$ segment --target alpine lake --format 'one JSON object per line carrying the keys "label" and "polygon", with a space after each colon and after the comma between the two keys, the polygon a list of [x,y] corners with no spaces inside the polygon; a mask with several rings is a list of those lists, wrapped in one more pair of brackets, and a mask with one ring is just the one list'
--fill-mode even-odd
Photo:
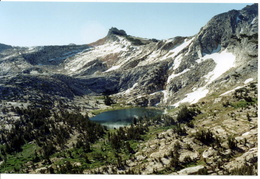
{"label": "alpine lake", "polygon": [[131,108],[116,110],[109,111],[103,112],[89,119],[93,121],[99,123],[104,126],[111,129],[112,128],[117,128],[127,126],[132,124],[136,120],[141,120],[141,118],[146,117],[154,117],[154,116],[163,114],[163,112],[162,110],[147,108],[138,107],[134,108]]}

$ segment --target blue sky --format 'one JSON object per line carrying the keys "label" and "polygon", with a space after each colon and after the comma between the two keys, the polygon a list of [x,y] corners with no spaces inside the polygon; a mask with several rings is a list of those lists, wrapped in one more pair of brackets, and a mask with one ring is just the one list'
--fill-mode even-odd
{"label": "blue sky", "polygon": [[0,22],[1,26],[0,31],[0,43],[18,46],[56,45],[66,45],[70,43],[81,44],[86,44],[97,40],[105,36],[111,27],[116,27],[125,30],[127,34],[140,37],[148,38],[165,39],[177,36],[192,36],[199,32],[200,28],[206,24],[213,16],[234,9],[239,10],[251,3],[244,4],[240,3],[149,3],[126,3],[112,2],[108,3],[100,2],[0,2]]}

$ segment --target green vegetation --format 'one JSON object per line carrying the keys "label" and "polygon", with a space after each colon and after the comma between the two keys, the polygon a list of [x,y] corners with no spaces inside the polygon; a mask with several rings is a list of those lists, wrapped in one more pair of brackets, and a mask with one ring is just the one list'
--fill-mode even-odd
{"label": "green vegetation", "polygon": [[109,95],[105,95],[104,98],[104,103],[109,106],[113,104],[114,104],[114,102],[110,96]]}
{"label": "green vegetation", "polygon": [[178,134],[179,135],[186,135],[187,134],[186,130],[187,131],[184,126],[181,126],[181,124],[177,124],[175,128],[174,126],[174,132]]}
{"label": "green vegetation", "polygon": [[235,108],[243,108],[257,103],[257,99],[250,99],[250,101],[242,100],[234,102],[233,101],[230,105]]}
{"label": "green vegetation", "polygon": [[[23,173],[22,170],[23,169],[26,167],[26,163],[30,162],[31,161],[36,161],[37,155],[35,151],[36,151],[40,148],[35,144],[25,144],[25,145],[21,147],[21,151],[16,153],[12,155],[8,154],[2,155],[0,155],[0,157],[4,159],[2,164],[0,168],[0,173],[4,173],[12,171],[16,173]],[[1,146],[1,151],[3,151],[3,146]]]}
{"label": "green vegetation", "polygon": [[[6,172],[17,172],[16,169],[18,165],[22,165],[24,161],[28,162],[29,161],[35,162],[44,161],[48,164],[51,164],[50,158],[59,151],[65,151],[67,143],[71,135],[76,133],[80,134],[77,139],[75,145],[76,148],[82,148],[84,152],[90,152],[90,143],[94,143],[105,134],[106,129],[100,125],[89,120],[87,116],[84,116],[78,113],[72,113],[65,111],[61,111],[59,114],[53,113],[48,109],[44,108],[37,109],[30,107],[26,109],[14,108],[13,111],[21,116],[21,120],[16,121],[10,131],[4,131],[0,134],[1,144],[2,144],[0,157],[5,159],[4,164],[1,165],[1,171]],[[30,153],[31,159],[28,155],[28,151],[32,151],[34,153]],[[32,142],[35,145],[27,145]],[[28,157],[25,161],[24,156]],[[19,169],[21,173],[21,166]],[[19,157],[20,155],[24,157]]]}
{"label": "green vegetation", "polygon": [[182,107],[178,113],[177,117],[177,121],[180,123],[185,123],[189,122],[193,119],[194,119],[195,116],[201,113],[200,110],[199,110],[196,108],[188,108],[186,105]]}
{"label": "green vegetation", "polygon": [[230,149],[236,149],[237,147],[237,142],[234,137],[235,136],[228,136],[228,145]]}
{"label": "green vegetation", "polygon": [[[231,106],[235,108],[241,108],[256,104],[257,104],[257,99],[249,95],[250,89],[244,87],[236,90],[235,89],[234,95],[234,99],[235,97],[236,101],[230,103]],[[256,87],[254,83],[251,83],[249,87],[253,90],[256,90]]]}
{"label": "green vegetation", "polygon": [[[218,171],[231,175],[255,175],[257,164],[257,160],[253,161],[249,164],[232,170],[223,169],[224,164],[241,155],[247,148],[248,144],[251,140],[238,141],[234,138],[237,137],[236,133],[228,133],[223,122],[228,118],[231,126],[240,120],[243,124],[251,126],[255,120],[256,114],[251,110],[258,101],[248,94],[246,99],[244,90],[238,91],[236,95],[225,99],[225,103],[221,102],[216,104],[205,101],[196,105],[188,106],[172,109],[170,115],[160,115],[152,117],[144,117],[134,121],[132,125],[115,129],[108,129],[89,120],[88,115],[83,115],[76,110],[53,110],[49,107],[33,107],[21,108],[17,107],[3,108],[2,112],[7,113],[11,112],[18,115],[21,119],[14,122],[9,130],[3,130],[0,134],[0,173],[27,173],[36,171],[42,173],[76,174],[80,174],[86,171],[93,174],[110,173],[118,174],[122,171],[126,174],[141,174],[149,160],[149,156],[152,152],[156,152],[166,145],[171,146],[162,156],[156,157],[152,157],[153,162],[162,164],[162,170],[153,168],[153,174],[169,174],[190,166],[204,165],[205,167],[196,173],[200,175],[206,175]],[[201,157],[194,157],[188,153],[197,153],[201,156],[206,149],[207,151],[210,147],[214,154],[211,159]],[[148,157],[138,161],[137,165],[129,169],[128,162],[132,161],[136,162],[137,152],[142,156]],[[211,130],[211,126],[219,126],[227,132],[227,135],[222,135],[215,130]],[[122,107],[118,104],[111,104],[107,110],[113,110],[128,107]],[[241,115],[237,114],[241,110],[247,110]],[[183,151],[187,152],[187,156],[182,154]],[[232,130],[240,129],[232,127]],[[204,125],[211,124],[204,128]],[[145,148],[149,148],[146,153]],[[168,163],[165,164],[166,159]]]}
{"label": "green vegetation", "polygon": [[251,166],[245,165],[244,165],[238,168],[233,169],[232,171],[231,169],[230,175],[255,175],[254,170],[256,170],[258,165],[257,165],[258,163],[257,162],[253,165],[249,165]]}
{"label": "green vegetation", "polygon": [[[7,143],[1,146],[1,152],[0,157],[4,159],[4,162],[1,166],[0,170],[7,173],[12,172],[27,173],[28,169],[26,163],[34,163],[35,167],[41,163],[49,167],[40,171],[43,173],[82,173],[84,169],[89,169],[99,167],[108,164],[116,165],[118,168],[122,168],[125,164],[124,162],[132,156],[137,151],[139,140],[145,140],[145,135],[149,130],[148,126],[144,126],[140,121],[149,123],[160,122],[160,116],[153,119],[144,118],[135,122],[136,124],[131,126],[108,131],[100,125],[89,120],[87,116],[84,116],[78,113],[73,113],[66,111],[61,111],[57,114],[52,112],[48,109],[44,108],[37,109],[28,107],[28,109],[17,108],[12,110],[16,113],[20,115],[22,120],[15,122],[11,131],[4,131],[0,136],[1,142]],[[78,136],[71,142],[72,148],[67,148],[68,142],[72,134]]]}
{"label": "green vegetation", "polygon": [[203,130],[199,130],[201,131],[196,132],[194,136],[195,138],[196,139],[202,142],[203,144],[208,145],[216,141],[215,137],[214,137],[212,132],[208,130],[207,131]]}

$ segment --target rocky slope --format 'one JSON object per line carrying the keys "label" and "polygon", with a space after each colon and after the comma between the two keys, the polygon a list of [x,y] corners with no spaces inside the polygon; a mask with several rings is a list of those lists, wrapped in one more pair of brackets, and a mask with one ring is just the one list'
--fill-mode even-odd
{"label": "rocky slope", "polygon": [[[152,106],[156,105],[167,106],[171,105],[176,106],[184,102],[195,103],[200,99],[216,90],[225,88],[229,89],[234,88],[239,84],[250,78],[257,82],[258,34],[258,6],[255,4],[239,11],[234,10],[215,16],[201,29],[199,33],[192,37],[175,37],[167,40],[145,39],[127,35],[125,31],[111,28],[106,37],[94,43],[87,45],[50,46],[29,48],[13,47],[5,45],[1,45],[1,87],[8,91],[13,90],[23,91],[17,84],[21,78],[35,78],[35,80],[44,83],[56,81],[57,85],[60,89],[68,89],[72,92],[67,92],[58,95],[64,96],[79,95],[99,95],[105,92],[113,93],[116,100],[144,106]],[[44,93],[45,90],[40,87],[35,87]],[[41,80],[45,77],[45,81]]]}
{"label": "rocky slope", "polygon": [[[141,141],[134,154],[120,167],[117,165],[107,165],[93,169],[84,171],[85,173],[116,174],[159,174],[190,175],[198,174],[207,175],[251,175],[257,172],[258,145],[257,140],[258,127],[257,124],[257,103],[253,102],[257,97],[257,87],[255,83],[251,83],[234,90],[212,96],[206,97],[203,101],[189,107],[188,111],[195,109],[199,111],[196,115],[187,121],[186,113],[183,116],[184,107],[169,111],[167,115],[173,116],[173,118],[180,126],[167,127],[166,122],[168,116],[164,116],[151,125],[149,133],[149,137],[146,141]],[[254,100],[245,104],[244,101],[247,97]],[[147,123],[142,124],[147,126]]]}
{"label": "rocky slope", "polygon": [[[23,122],[30,113],[22,117],[20,108],[49,110],[48,121],[55,121],[54,125],[46,124],[50,128],[49,133],[57,129],[70,131],[69,137],[63,140],[64,149],[57,147],[58,154],[45,161],[38,161],[36,165],[39,173],[42,166],[53,167],[68,155],[72,142],[77,139],[80,143],[82,129],[76,125],[71,129],[68,124],[72,121],[59,121],[70,112],[78,112],[84,114],[95,109],[109,108],[98,95],[109,95],[118,105],[151,106],[163,107],[174,122],[170,125],[182,124],[181,128],[172,127],[168,130],[158,131],[167,120],[161,118],[149,125],[150,131],[147,135],[157,135],[143,141],[137,141],[143,144],[136,148],[134,155],[125,159],[125,163],[116,166],[114,160],[120,161],[121,157],[116,155],[111,165],[105,163],[103,167],[90,167],[87,159],[80,173],[132,173],[153,174],[157,173],[168,174],[226,174],[235,173],[243,167],[250,166],[250,172],[256,174],[255,162],[257,153],[257,104],[258,56],[258,3],[239,10],[232,10],[214,17],[195,35],[191,37],[176,37],[164,40],[142,38],[129,35],[123,30],[111,28],[106,37],[87,45],[44,46],[40,47],[14,47],[0,43],[0,127],[1,131],[0,150],[6,142],[5,138],[12,129],[19,129],[15,124],[19,119]],[[193,117],[193,124],[180,122],[177,117],[183,104],[195,106],[201,113]],[[210,143],[205,142],[200,134],[202,129],[210,129],[209,139]],[[26,172],[35,173],[34,165],[29,163]],[[110,149],[106,138],[102,138],[100,142]],[[94,166],[99,165],[95,161],[96,153],[92,160]],[[27,130],[30,126],[23,126],[22,130]],[[53,141],[54,136],[45,141]],[[175,146],[180,152],[171,149]],[[48,130],[40,128],[44,133]],[[54,134],[61,137],[59,132]],[[33,139],[32,145],[36,144]]]}

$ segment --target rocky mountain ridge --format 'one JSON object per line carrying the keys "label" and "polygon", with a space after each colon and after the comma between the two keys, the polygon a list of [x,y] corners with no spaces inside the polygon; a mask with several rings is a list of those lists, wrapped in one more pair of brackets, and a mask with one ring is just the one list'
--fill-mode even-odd
{"label": "rocky mountain ridge", "polygon": [[[146,106],[167,106],[171,105],[176,106],[183,102],[187,102],[191,103],[196,102],[201,98],[221,87],[229,88],[236,87],[237,83],[241,83],[250,78],[257,80],[258,34],[258,5],[254,4],[246,7],[240,11],[234,10],[215,16],[201,29],[199,33],[192,37],[176,37],[166,40],[146,39],[127,35],[125,31],[114,28],[110,29],[106,37],[94,43],[87,45],[49,46],[28,48],[24,47],[14,47],[2,45],[1,52],[1,82],[6,81],[13,82],[14,89],[20,88],[17,84],[20,78],[27,78],[26,76],[32,76],[36,80],[41,81],[41,77],[59,82],[58,86],[62,89],[66,88],[71,90],[74,95],[99,95],[105,92],[113,94],[115,99],[122,102],[127,101],[132,104]],[[80,91],[74,86],[83,86]],[[193,97],[199,92],[201,96]],[[233,79],[237,75],[241,77]],[[225,83],[224,87],[221,83]],[[72,80],[73,84],[69,81]]]}
{"label": "rocky mountain ridge", "polygon": [[[114,27],[110,29],[106,37],[87,45],[76,45],[28,47],[14,47],[0,43],[0,172],[37,173],[138,174],[165,174],[184,175],[188,174],[237,175],[257,175],[257,127],[258,49],[258,4],[254,4],[238,11],[234,10],[215,16],[193,37],[176,37],[163,40],[149,39],[132,36]],[[88,119],[98,110],[115,109],[123,106],[146,106],[159,107],[165,110],[165,114],[136,121],[130,126],[112,130],[108,130]],[[104,96],[116,103],[110,106],[106,104]]]}

